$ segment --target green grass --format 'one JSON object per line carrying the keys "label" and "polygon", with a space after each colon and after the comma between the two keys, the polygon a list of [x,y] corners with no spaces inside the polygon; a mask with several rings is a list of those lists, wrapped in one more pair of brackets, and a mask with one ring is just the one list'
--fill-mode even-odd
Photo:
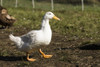
{"label": "green grass", "polygon": [[[55,3],[55,0],[54,3],[54,10],[68,10],[66,11],[73,10],[77,10],[81,11],[81,6],[77,5],[65,4],[63,4]],[[43,1],[39,1],[41,2],[35,0],[35,9],[47,10],[51,10],[51,1],[47,2]],[[32,4],[32,0],[18,0],[18,7],[21,8],[27,9],[25,8],[29,9],[33,9]],[[3,5],[4,7],[8,7],[10,8],[13,7],[11,8],[15,7],[15,0],[3,0]],[[89,11],[94,10],[99,10],[99,7],[100,5],[96,4],[91,4],[93,5],[88,6],[90,5],[85,5],[85,10],[91,10]],[[81,5],[81,2],[80,3]]]}
{"label": "green grass", "polygon": [[[55,15],[61,19],[61,21],[54,20],[50,20],[50,24],[53,32],[56,32],[68,37],[67,39],[70,41],[70,40],[81,39],[87,39],[88,37],[89,41],[83,41],[82,44],[85,45],[83,44],[88,44],[92,42],[99,41],[100,41],[100,33],[99,35],[100,31],[100,7],[98,6],[90,6],[86,5],[85,8],[85,9],[82,13],[81,8],[81,6],[77,6],[61,4],[55,4],[55,9],[56,10],[52,11]],[[45,3],[41,8],[41,5],[44,3],[39,3],[37,2],[36,6],[40,5],[38,8],[37,6],[34,10],[31,5],[31,4],[26,6],[25,4],[25,6],[19,5],[18,9],[13,6],[11,6],[15,4],[9,5],[11,4],[9,0],[9,4],[5,3],[4,6],[7,7],[8,7],[9,14],[13,15],[16,19],[16,23],[14,23],[13,28],[15,28],[7,31],[12,31],[14,34],[22,32],[20,33],[24,33],[22,34],[28,33],[24,31],[27,30],[40,29],[41,24],[41,20],[42,20],[44,14],[48,11],[50,11],[50,7],[49,6],[45,6]],[[68,60],[72,59],[73,61],[77,59],[77,57],[75,58],[74,56],[74,59],[72,54],[70,59],[70,55],[68,55],[68,53],[66,58],[65,53],[62,53],[62,55],[59,59],[59,61],[63,61],[68,62],[66,61],[71,62]],[[29,62],[24,62],[20,63],[17,63],[16,66],[20,67],[25,66],[29,66],[31,64],[33,67],[33,63]],[[2,52],[0,54],[2,56],[9,56],[10,54],[9,55],[9,50],[7,51],[3,49],[7,49],[8,48],[4,47],[0,49]],[[15,53],[16,51],[14,53],[14,55],[18,55],[16,56],[23,54],[18,52],[16,53]],[[31,2],[27,0],[26,4]],[[46,5],[51,5],[47,3],[46,3]],[[5,42],[0,43],[3,45],[4,43]],[[22,60],[24,61],[23,58]],[[5,1],[7,0],[3,0]]]}
{"label": "green grass", "polygon": [[[53,31],[63,34],[70,37],[69,39],[72,38],[81,38],[79,39],[85,38],[89,38],[94,40],[96,39],[100,39],[100,34],[99,36],[100,30],[100,7],[96,5],[94,6],[89,5],[85,5],[85,9],[82,13],[81,8],[81,6],[77,5],[75,6],[71,5],[59,4],[57,3],[53,6],[55,6],[55,10],[52,12],[61,19],[61,21],[51,20],[50,23]],[[9,7],[8,10],[9,10],[9,14],[10,14],[16,17],[17,20],[15,24],[14,25],[15,28],[19,28],[22,27],[28,29],[39,29],[41,25],[41,21],[43,16],[47,11],[51,11],[50,3],[42,2],[36,2],[36,8],[34,9],[32,8],[31,1],[29,0],[25,1],[25,3],[23,3],[23,0],[19,1],[19,5],[17,9],[16,7],[15,9],[14,4],[11,4],[12,2],[14,3],[14,1],[10,0],[9,3],[9,5],[8,3],[7,5],[8,1],[4,0],[5,1],[4,5],[5,7]],[[16,32],[17,32],[21,30],[17,29],[15,30],[13,31]],[[26,4],[28,5],[25,5]],[[23,6],[24,5],[26,6]]]}

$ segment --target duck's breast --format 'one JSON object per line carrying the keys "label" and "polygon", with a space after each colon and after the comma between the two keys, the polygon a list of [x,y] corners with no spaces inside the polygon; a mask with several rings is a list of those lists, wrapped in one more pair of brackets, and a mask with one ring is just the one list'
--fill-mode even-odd
{"label": "duck's breast", "polygon": [[35,43],[37,45],[47,45],[51,42],[52,32],[51,31],[49,32],[45,32],[41,30],[41,31],[38,32],[36,36]]}

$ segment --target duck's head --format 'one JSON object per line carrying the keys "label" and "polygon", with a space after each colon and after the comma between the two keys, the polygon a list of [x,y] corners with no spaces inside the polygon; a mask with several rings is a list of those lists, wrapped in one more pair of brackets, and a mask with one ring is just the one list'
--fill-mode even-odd
{"label": "duck's head", "polygon": [[52,18],[57,20],[61,20],[59,18],[55,16],[52,12],[46,12],[45,16],[44,14],[44,19],[52,19]]}

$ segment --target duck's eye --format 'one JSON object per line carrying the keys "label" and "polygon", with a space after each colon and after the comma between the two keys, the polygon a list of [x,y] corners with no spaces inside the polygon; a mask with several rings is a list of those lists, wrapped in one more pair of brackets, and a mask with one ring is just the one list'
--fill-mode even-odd
{"label": "duck's eye", "polygon": [[48,15],[51,15],[51,13],[48,13]]}

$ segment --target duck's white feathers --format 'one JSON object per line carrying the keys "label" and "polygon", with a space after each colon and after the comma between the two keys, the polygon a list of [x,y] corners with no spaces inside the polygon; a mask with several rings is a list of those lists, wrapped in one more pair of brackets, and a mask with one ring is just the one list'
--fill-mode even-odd
{"label": "duck's white feathers", "polygon": [[11,41],[12,39],[13,43],[14,41],[16,45],[20,51],[22,51],[26,52],[32,49],[34,48],[32,47],[34,47],[42,45],[48,45],[50,43],[51,39],[51,34],[53,33],[49,32],[47,33],[42,30],[35,30],[31,31],[28,33],[19,37],[20,36],[15,36],[11,35],[13,34],[9,35]]}
{"label": "duck's white feathers", "polygon": [[10,40],[14,41],[20,51],[28,52],[29,51],[32,49],[34,49],[32,48],[40,45],[48,45],[51,41],[52,33],[49,23],[49,19],[50,19],[55,15],[51,12],[47,12],[44,17],[42,21],[42,25],[40,30],[33,30],[26,34],[21,36],[14,36],[11,34],[10,36],[9,34]]}

